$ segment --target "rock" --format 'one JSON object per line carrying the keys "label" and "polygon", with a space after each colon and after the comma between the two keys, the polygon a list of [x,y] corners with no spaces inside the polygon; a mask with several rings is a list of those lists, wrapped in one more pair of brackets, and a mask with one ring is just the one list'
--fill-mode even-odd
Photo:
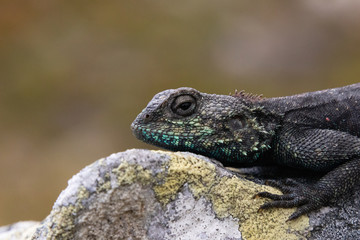
{"label": "rock", "polygon": [[[239,177],[205,157],[189,153],[141,150],[134,149],[115,154],[95,162],[82,170],[69,181],[68,186],[57,199],[50,214],[41,224],[33,223],[26,231],[33,233],[31,239],[170,239],[319,239],[339,239],[336,235],[344,239],[355,239],[359,238],[358,223],[358,207],[354,207],[345,199],[335,206],[324,208],[307,216],[303,216],[294,221],[285,222],[295,209],[274,209],[258,212],[258,207],[268,200],[253,197],[257,192],[264,191],[280,194],[277,190]],[[2,238],[8,234],[2,227],[0,231],[0,239],[14,239],[16,238]],[[353,211],[346,211],[340,207],[345,207]],[[30,239],[28,236],[16,239]],[[25,233],[25,229],[16,231]],[[34,234],[34,226],[38,226]]]}
{"label": "rock", "polygon": [[31,239],[35,231],[40,225],[40,223],[35,221],[23,221],[11,225],[0,227],[0,239],[3,240],[27,240]]}

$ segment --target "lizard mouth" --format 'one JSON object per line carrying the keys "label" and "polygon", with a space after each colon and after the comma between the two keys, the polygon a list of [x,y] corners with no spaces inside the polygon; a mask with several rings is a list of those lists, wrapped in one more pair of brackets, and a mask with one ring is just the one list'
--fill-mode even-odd
{"label": "lizard mouth", "polygon": [[133,122],[130,127],[132,131],[132,132],[136,131],[137,127],[135,123],[136,122]]}
{"label": "lizard mouth", "polygon": [[144,142],[158,146],[162,147],[166,147],[167,146],[163,146],[162,142],[160,141],[160,137],[156,132],[151,130],[145,126],[144,126],[140,124],[135,120],[131,125],[131,129],[134,136],[138,139]]}
{"label": "lizard mouth", "polygon": [[139,126],[136,122],[135,120],[131,125],[130,127],[133,134],[137,139],[142,140],[143,135],[142,132],[142,127]]}
{"label": "lizard mouth", "polygon": [[134,122],[131,125],[132,132],[135,137],[140,140],[146,143],[157,146],[158,147],[175,151],[179,150],[178,147],[175,147],[175,141],[177,140],[167,138],[163,136],[169,136],[165,134],[162,135],[145,127]]}
{"label": "lizard mouth", "polygon": [[144,123],[149,119],[149,115],[147,114],[140,113],[135,119],[132,123],[130,127],[134,136],[138,139],[144,141],[144,137],[146,137],[150,131],[146,128],[144,127]]}

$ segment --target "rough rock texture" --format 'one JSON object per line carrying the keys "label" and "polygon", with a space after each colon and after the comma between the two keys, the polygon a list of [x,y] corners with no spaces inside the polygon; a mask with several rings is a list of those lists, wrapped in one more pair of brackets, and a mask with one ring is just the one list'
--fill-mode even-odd
{"label": "rough rock texture", "polygon": [[40,225],[40,223],[35,221],[23,221],[17,223],[6,226],[0,227],[0,239],[3,240],[16,240],[27,239],[31,239],[31,238],[36,230]]}
{"label": "rough rock texture", "polygon": [[360,239],[359,222],[359,195],[345,199],[335,205],[311,214],[310,218],[303,216],[295,221],[285,222],[294,209],[274,209],[257,212],[259,206],[268,200],[253,197],[253,195],[261,191],[279,192],[275,189],[255,183],[239,177],[204,157],[188,153],[141,150],[129,150],[99,160],[82,170],[69,181],[69,185],[60,195],[54,205],[51,214],[41,223],[35,223],[15,229],[14,225],[0,228],[0,239],[150,239],[274,239]]}

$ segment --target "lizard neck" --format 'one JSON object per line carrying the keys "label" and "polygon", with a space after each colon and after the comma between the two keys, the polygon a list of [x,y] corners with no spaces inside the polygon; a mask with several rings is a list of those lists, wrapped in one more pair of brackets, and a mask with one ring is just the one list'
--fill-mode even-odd
{"label": "lizard neck", "polygon": [[214,137],[212,141],[214,144],[210,147],[202,149],[199,153],[219,160],[226,165],[252,165],[259,160],[266,161],[261,157],[271,150],[272,143],[277,130],[280,127],[283,115],[275,112],[268,108],[263,102],[264,100],[249,101],[241,100],[241,102],[235,109],[235,111],[230,113],[228,118],[224,119],[221,124],[217,124],[218,126],[222,125],[222,128],[218,127],[217,130],[217,136]]}

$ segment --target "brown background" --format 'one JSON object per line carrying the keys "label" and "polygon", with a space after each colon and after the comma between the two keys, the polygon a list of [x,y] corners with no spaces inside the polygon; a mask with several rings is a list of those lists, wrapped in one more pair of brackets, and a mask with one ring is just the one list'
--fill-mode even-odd
{"label": "brown background", "polygon": [[129,148],[155,148],[139,142],[133,137],[129,128],[130,124],[155,93],[168,88],[187,86],[211,93],[227,94],[235,89],[241,89],[271,97],[341,86],[358,82],[360,74],[360,5],[357,0],[341,1],[315,0],[291,1],[278,1],[196,0],[170,1],[166,0],[106,1],[18,1],[10,0],[1,2],[0,13],[0,226],[21,220],[42,220],[50,211],[53,203],[71,176],[87,165],[114,152],[123,151]]}

